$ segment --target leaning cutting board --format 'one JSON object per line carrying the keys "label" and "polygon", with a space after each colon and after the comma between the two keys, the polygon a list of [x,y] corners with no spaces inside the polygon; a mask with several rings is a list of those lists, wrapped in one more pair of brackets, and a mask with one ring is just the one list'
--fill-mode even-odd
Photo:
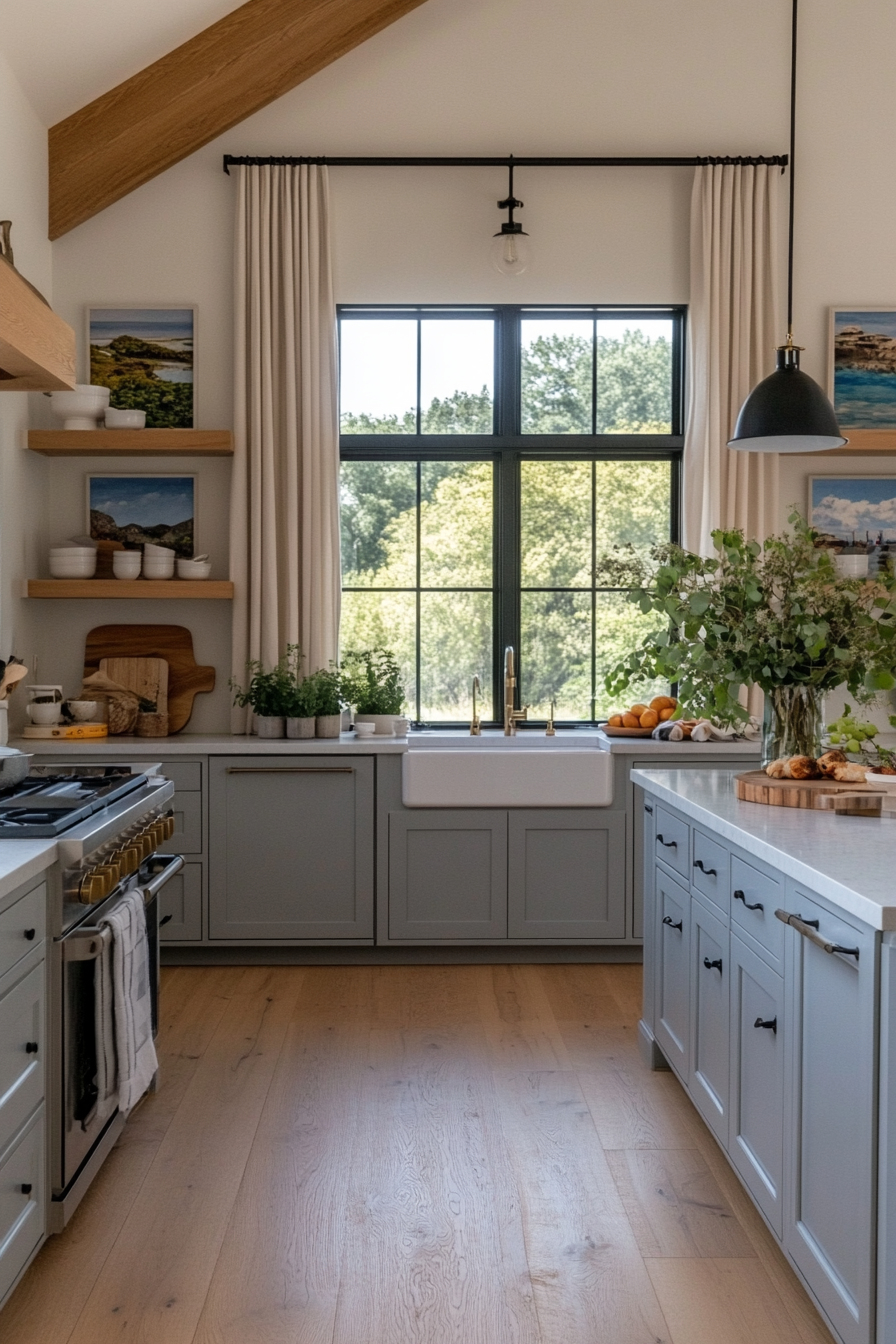
{"label": "leaning cutting board", "polygon": [[773,779],[760,770],[748,772],[735,776],[735,788],[737,799],[774,806],[810,809],[820,809],[828,806],[820,801],[821,797],[845,793],[874,793],[870,786],[857,783],[841,783],[831,780],[807,780]]}
{"label": "leaning cutting board", "polygon": [[168,714],[168,692],[169,670],[167,661],[161,658],[133,657],[122,658],[106,657],[100,660],[99,670],[112,680],[134,692],[142,699],[154,703],[159,714]]}
{"label": "leaning cutting board", "polygon": [[107,625],[95,628],[87,634],[85,649],[85,676],[99,670],[100,661],[104,659],[133,658],[162,658],[169,667],[168,690],[169,735],[180,731],[189,722],[195,694],[213,691],[215,686],[215,668],[196,665],[191,633],[187,628],[175,625],[133,625]]}

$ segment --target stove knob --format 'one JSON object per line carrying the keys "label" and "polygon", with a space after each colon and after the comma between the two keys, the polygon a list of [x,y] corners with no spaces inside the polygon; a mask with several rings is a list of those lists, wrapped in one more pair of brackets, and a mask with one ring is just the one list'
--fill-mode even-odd
{"label": "stove knob", "polygon": [[95,903],[103,899],[111,888],[106,882],[105,877],[95,869],[87,872],[81,881],[79,892],[81,903]]}
{"label": "stove knob", "polygon": [[119,865],[110,860],[98,867],[96,871],[103,876],[107,883],[106,894],[111,891],[118,885],[121,880],[122,874]]}
{"label": "stove knob", "polygon": [[142,831],[133,839],[132,844],[138,849],[141,863],[151,855],[152,851],[152,838],[146,830]]}
{"label": "stove knob", "polygon": [[171,839],[175,833],[175,820],[173,815],[168,815],[163,819],[164,821],[165,831],[164,840],[167,841]]}
{"label": "stove knob", "polygon": [[153,848],[157,850],[164,841],[165,837],[165,826],[163,820],[159,819],[150,826],[153,842]]}
{"label": "stove knob", "polygon": [[139,848],[134,845],[130,845],[118,851],[114,856],[115,861],[119,864],[123,875],[129,875],[136,872],[139,866],[141,859],[141,854]]}

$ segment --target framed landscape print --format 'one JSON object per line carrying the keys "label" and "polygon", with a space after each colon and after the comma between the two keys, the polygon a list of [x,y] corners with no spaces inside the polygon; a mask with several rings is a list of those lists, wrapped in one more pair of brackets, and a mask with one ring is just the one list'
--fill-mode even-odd
{"label": "framed landscape print", "polygon": [[829,391],[838,421],[843,430],[878,429],[896,429],[896,305],[888,307],[834,308],[830,310],[830,358]]}
{"label": "framed landscape print", "polygon": [[148,542],[173,548],[179,558],[191,558],[195,552],[196,502],[196,479],[194,475],[130,473],[126,474],[87,474],[88,531],[92,540],[121,541],[127,549],[136,549]]}
{"label": "framed landscape print", "polygon": [[808,518],[811,526],[844,541],[896,540],[896,475],[809,476]]}
{"label": "framed landscape print", "polygon": [[111,407],[145,410],[147,428],[192,428],[194,424],[196,324],[196,307],[161,307],[90,306],[87,310],[87,325],[90,383],[109,387]]}

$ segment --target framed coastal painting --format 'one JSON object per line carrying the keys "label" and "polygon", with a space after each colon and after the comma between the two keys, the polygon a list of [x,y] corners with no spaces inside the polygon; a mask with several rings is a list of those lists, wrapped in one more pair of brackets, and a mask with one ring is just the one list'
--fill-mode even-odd
{"label": "framed coastal painting", "polygon": [[810,525],[822,533],[847,542],[882,541],[896,541],[896,475],[843,475],[809,476],[808,516]]}
{"label": "framed coastal painting", "polygon": [[196,331],[196,306],[141,306],[89,306],[87,310],[87,342],[89,353],[89,382],[110,387],[110,403],[113,407],[146,410],[146,428],[192,428],[194,424]]}
{"label": "framed coastal painting", "polygon": [[190,558],[195,554],[197,483],[195,475],[138,473],[116,474],[87,474],[88,535],[95,541],[119,541],[128,549],[136,549],[148,542],[173,548],[179,558]]}
{"label": "framed coastal painting", "polygon": [[888,307],[865,306],[860,308],[835,307],[830,310],[830,333],[829,392],[839,424],[844,431],[865,429],[896,430],[896,304]]}

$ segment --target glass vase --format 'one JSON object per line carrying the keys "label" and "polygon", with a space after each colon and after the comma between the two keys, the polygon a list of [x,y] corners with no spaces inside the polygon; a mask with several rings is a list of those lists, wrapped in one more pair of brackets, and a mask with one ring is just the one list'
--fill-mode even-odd
{"label": "glass vase", "polygon": [[823,694],[815,688],[805,685],[781,685],[765,692],[762,744],[762,767],[781,757],[804,755],[816,758],[822,750],[823,724]]}

